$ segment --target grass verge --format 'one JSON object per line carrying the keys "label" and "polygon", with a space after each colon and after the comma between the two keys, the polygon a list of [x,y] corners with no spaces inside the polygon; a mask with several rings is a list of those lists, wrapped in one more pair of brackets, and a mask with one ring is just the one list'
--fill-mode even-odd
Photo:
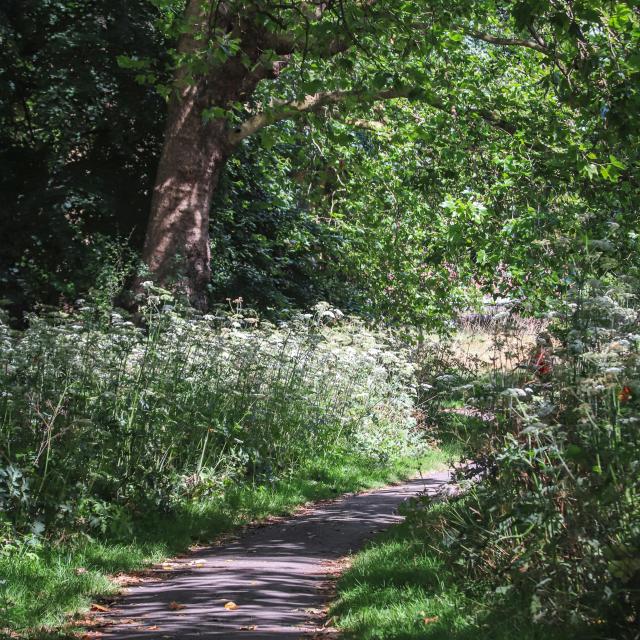
{"label": "grass verge", "polygon": [[380,466],[362,458],[348,457],[337,460],[320,460],[301,469],[293,477],[268,485],[242,484],[228,490],[219,498],[182,504],[170,514],[156,514],[140,519],[125,540],[96,539],[84,536],[36,546],[22,544],[0,558],[0,631],[16,633],[23,637],[31,637],[40,631],[55,629],[75,615],[86,611],[92,601],[115,594],[119,589],[109,576],[114,574],[142,569],[185,550],[195,542],[210,542],[217,536],[250,522],[274,515],[288,515],[307,502],[337,497],[341,494],[376,487],[406,478],[419,470],[433,469],[447,461],[447,450],[434,450],[419,459],[398,459]]}
{"label": "grass verge", "polygon": [[[352,566],[340,579],[337,586],[337,597],[330,611],[331,617],[345,638],[361,640],[514,640],[585,640],[588,636],[576,629],[552,629],[547,625],[532,623],[529,614],[529,602],[517,596],[502,600],[497,607],[495,598],[478,596],[474,599],[440,558],[433,547],[438,541],[419,537],[408,522],[403,522],[380,534],[361,552],[354,557]],[[429,507],[446,518],[450,506],[445,503],[440,503]]]}

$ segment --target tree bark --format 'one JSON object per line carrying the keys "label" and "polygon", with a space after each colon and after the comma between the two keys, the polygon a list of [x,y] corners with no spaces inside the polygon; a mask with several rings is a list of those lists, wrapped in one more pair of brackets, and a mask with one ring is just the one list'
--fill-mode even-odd
{"label": "tree bark", "polygon": [[174,79],[174,89],[169,105],[164,144],[158,167],[143,251],[143,258],[156,285],[168,286],[185,295],[193,306],[203,309],[207,306],[207,287],[211,277],[209,229],[209,220],[212,198],[227,159],[237,143],[230,138],[228,121],[224,118],[204,119],[205,110],[214,106],[226,110],[235,103],[251,96],[260,80],[277,74],[277,66],[259,64],[264,44],[265,33],[256,31],[247,16],[229,13],[225,2],[209,3],[198,0],[188,0],[184,17],[185,29],[178,43],[178,52],[186,56],[201,53],[214,30],[226,32],[240,39],[242,53],[228,58],[225,62],[212,66],[199,76],[191,77],[187,63],[177,70]]}
{"label": "tree bark", "polygon": [[[163,148],[158,167],[143,251],[143,258],[155,283],[162,286],[170,286],[185,295],[194,306],[201,308],[206,307],[206,288],[210,277],[209,209],[219,176],[227,158],[225,121],[219,119],[207,122],[203,118],[203,113],[215,98],[214,79],[206,77],[190,78],[187,64],[175,71],[173,91],[169,103]],[[185,56],[195,53],[201,47],[202,37],[210,28],[210,17],[202,0],[188,0],[184,16],[185,29],[178,42],[177,51]]]}
{"label": "tree bark", "polygon": [[157,284],[165,286],[170,284],[187,296],[191,304],[198,308],[206,307],[206,290],[211,274],[210,262],[209,219],[212,198],[221,172],[229,154],[226,121],[221,119],[205,122],[202,113],[208,105],[207,92],[204,80],[196,85],[188,87],[170,104],[165,133],[165,140],[158,168],[143,253],[143,258]]}

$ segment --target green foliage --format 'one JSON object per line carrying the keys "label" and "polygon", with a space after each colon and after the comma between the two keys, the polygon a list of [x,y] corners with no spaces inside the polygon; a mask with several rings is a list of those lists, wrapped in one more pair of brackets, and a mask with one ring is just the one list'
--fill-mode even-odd
{"label": "green foliage", "polygon": [[241,297],[251,305],[271,312],[289,308],[304,308],[328,298],[335,304],[348,304],[352,288],[339,281],[341,265],[335,263],[336,252],[343,243],[343,238],[324,222],[309,199],[308,189],[304,175],[309,161],[307,151],[298,139],[288,140],[286,133],[292,133],[291,126],[283,125],[283,141],[269,149],[263,140],[250,140],[228,163],[213,206],[212,233],[212,252],[215,257],[211,296],[215,300]]}
{"label": "green foliage", "polygon": [[[394,527],[387,533],[380,535],[368,548],[356,555],[353,564],[338,582],[338,597],[330,612],[337,626],[345,637],[361,640],[510,640],[516,636],[525,640],[568,640],[588,637],[581,631],[554,630],[532,624],[517,598],[513,598],[497,610],[476,599],[468,597],[447,565],[432,547],[433,541],[424,535],[424,530],[409,522]],[[434,504],[423,523],[435,525],[438,519],[448,519],[454,514],[447,503]]]}
{"label": "green foliage", "polygon": [[[372,316],[435,324],[474,300],[476,288],[506,291],[540,305],[562,285],[567,260],[586,227],[593,235],[610,219],[632,230],[637,164],[637,14],[625,3],[584,3],[572,10],[543,3],[506,3],[500,7],[470,1],[423,4],[400,1],[373,6],[339,3],[311,22],[292,6],[260,12],[261,2],[253,3],[265,28],[278,36],[308,39],[308,50],[292,56],[275,81],[262,82],[252,100],[228,106],[223,116],[236,123],[275,99],[289,99],[322,90],[370,92],[390,87],[410,87],[409,98],[372,104],[353,98],[289,125],[275,125],[262,131],[259,141],[246,141],[223,179],[213,210],[213,300],[240,296],[263,307],[304,306],[323,298]],[[183,30],[182,2],[95,3],[89,7],[71,2],[32,1],[3,7],[1,81],[4,87],[0,131],[8,158],[3,176],[3,232],[15,239],[2,255],[3,295],[22,308],[40,302],[72,301],[91,287],[99,238],[127,237],[137,250],[145,224],[163,121],[169,68],[178,63],[195,75],[242,53],[235,37],[217,31],[194,59],[179,60],[172,43]],[[327,58],[321,46],[338,32],[355,41],[338,55]],[[484,33],[516,42],[500,46],[479,38]],[[538,42],[543,52],[517,45],[522,40]]]}
{"label": "green foliage", "polygon": [[[256,138],[244,141],[222,176],[212,211],[213,272],[210,299],[244,299],[278,317],[325,299],[371,320],[417,324],[418,358],[428,358],[420,374],[423,427],[434,423],[465,439],[478,481],[453,505],[412,513],[411,538],[370,557],[395,566],[370,578],[377,605],[391,614],[366,614],[345,624],[365,637],[413,637],[416,633],[477,635],[478,624],[500,625],[489,610],[505,606],[534,638],[546,632],[530,623],[560,623],[622,638],[638,620],[638,334],[638,85],[640,28],[636,3],[587,0],[569,3],[537,1],[333,3],[315,20],[300,5],[229,1],[229,11],[247,10],[269,34],[307,43],[243,102],[208,106],[202,117],[233,127],[260,111],[274,123],[280,103],[324,91],[346,92],[345,99],[263,129]],[[241,312],[200,317],[178,314],[164,291],[153,289],[139,328],[111,311],[111,301],[132,274],[149,203],[171,71],[180,67],[187,83],[232,60],[245,67],[253,64],[238,33],[213,27],[196,52],[177,54],[176,37],[187,32],[181,0],[86,3],[32,0],[6,3],[0,11],[0,153],[3,237],[10,237],[0,260],[0,286],[15,310],[63,300],[65,312],[31,318],[24,334],[14,334],[3,320],[0,357],[0,498],[3,540],[22,571],[46,535],[61,531],[127,540],[144,509],[178,514],[229,497],[231,485],[245,479],[269,486],[299,473],[312,458],[329,466],[346,454],[387,462],[398,442],[410,452],[413,392],[406,352],[355,322],[346,327],[330,304],[275,328]],[[486,358],[481,353],[456,363],[454,353],[423,340],[428,329],[452,330],[450,319],[483,303],[488,297],[505,296],[526,317],[553,309],[554,372],[537,377],[519,353],[529,345],[496,315],[490,323],[498,347]],[[423,628],[417,615],[423,605],[396,606],[395,601],[430,602],[443,620]],[[411,587],[403,549],[422,567]],[[453,599],[473,606],[477,596],[488,610],[461,614]],[[388,88],[405,96],[381,103],[370,98]],[[437,606],[426,590],[435,588],[435,572],[443,576]],[[88,292],[94,303],[73,311],[72,302]],[[259,64],[281,60],[275,51],[261,51]],[[77,579],[77,594],[91,592],[93,582]],[[352,606],[371,597],[353,586]],[[340,51],[328,57],[327,42]]]}
{"label": "green foliage", "polygon": [[305,461],[351,450],[378,462],[410,452],[415,443],[409,432],[412,426],[411,367],[388,339],[368,332],[357,322],[341,322],[342,312],[321,304],[313,315],[297,316],[279,328],[250,317],[224,315],[184,318],[174,311],[162,290],[150,289],[144,331],[114,312],[106,321],[100,310],[88,305],[73,314],[54,313],[47,317],[32,317],[27,331],[15,334],[2,324],[2,383],[0,439],[3,455],[0,490],[3,519],[22,531],[52,531],[67,528],[126,535],[130,521],[141,508],[168,510],[184,499],[201,499],[222,493],[235,481],[248,477],[261,482],[270,482],[296,470]]}
{"label": "green foliage", "polygon": [[100,253],[106,241],[125,237],[134,249],[141,245],[164,119],[164,102],[149,88],[140,86],[128,72],[118,66],[116,57],[123,54],[163,58],[164,38],[154,26],[155,10],[146,2],[103,1],[86,3],[44,0],[8,1],[0,9],[0,172],[0,234],[6,239],[0,259],[0,290],[15,312],[30,308],[36,303],[54,304],[74,301],[79,294],[86,295],[104,258]]}
{"label": "green foliage", "polygon": [[538,624],[587,625],[593,637],[633,638],[639,610],[637,585],[640,574],[640,498],[637,419],[638,337],[637,287],[619,281],[590,279],[584,287],[573,287],[554,312],[550,330],[554,340],[553,354],[543,355],[550,370],[539,373],[539,345],[514,369],[487,368],[476,380],[461,387],[451,375],[455,391],[466,407],[459,412],[472,418],[463,429],[457,428],[467,444],[465,456],[472,460],[465,475],[475,480],[467,488],[467,494],[435,524],[429,512],[416,511],[412,516],[412,526],[426,537],[438,532],[437,553],[467,587],[467,591],[498,603],[503,596],[517,593],[527,600],[530,618]]}

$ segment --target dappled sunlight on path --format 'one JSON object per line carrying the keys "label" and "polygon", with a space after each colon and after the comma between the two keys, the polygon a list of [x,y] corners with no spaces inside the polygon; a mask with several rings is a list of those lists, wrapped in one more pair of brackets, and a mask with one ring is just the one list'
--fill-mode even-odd
{"label": "dappled sunlight on path", "polygon": [[104,632],[109,640],[205,638],[242,638],[246,640],[270,640],[278,638],[298,638],[317,633],[322,615],[329,594],[327,581],[335,571],[334,561],[358,549],[374,534],[400,520],[397,509],[401,502],[423,491],[434,492],[449,478],[445,471],[399,485],[344,498],[332,503],[322,505],[289,520],[248,530],[236,540],[219,547],[201,550],[176,563],[176,575],[163,582],[151,582],[130,589],[123,600],[109,615],[116,622]]}

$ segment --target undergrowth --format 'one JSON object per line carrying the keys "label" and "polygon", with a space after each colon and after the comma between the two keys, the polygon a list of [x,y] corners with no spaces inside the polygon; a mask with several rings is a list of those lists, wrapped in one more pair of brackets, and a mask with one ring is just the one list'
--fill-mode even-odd
{"label": "undergrowth", "polygon": [[[360,640],[514,640],[570,640],[563,630],[555,630],[531,624],[527,609],[527,603],[512,595],[499,609],[486,600],[469,594],[465,587],[434,547],[437,543],[436,538],[430,538],[428,530],[417,530],[410,520],[378,535],[373,543],[354,558],[353,566],[341,577],[338,586],[339,596],[330,613],[344,637]],[[451,506],[445,503],[432,505],[430,519],[452,517]],[[576,634],[575,639],[589,637]]]}
{"label": "undergrowth", "polygon": [[175,307],[169,294],[147,282],[148,297],[136,324],[108,307],[80,302],[75,309],[32,317],[28,329],[16,333],[0,320],[0,629],[22,630],[60,624],[66,614],[86,607],[89,598],[112,591],[107,574],[140,567],[260,517],[287,513],[300,504],[385,482],[412,470],[428,449],[416,429],[414,369],[406,350],[389,333],[373,332],[326,304],[274,326],[237,306],[205,317]]}
{"label": "undergrowth", "polygon": [[490,326],[495,338],[495,356],[482,359],[449,343],[421,345],[421,421],[436,436],[456,439],[466,463],[456,475],[463,494],[442,505],[425,496],[409,511],[406,523],[358,557],[353,569],[342,581],[336,613],[339,625],[361,638],[541,638],[629,640],[640,639],[640,411],[640,321],[637,282],[594,278],[576,283],[557,304],[534,340],[521,339],[522,323],[508,313]]}

